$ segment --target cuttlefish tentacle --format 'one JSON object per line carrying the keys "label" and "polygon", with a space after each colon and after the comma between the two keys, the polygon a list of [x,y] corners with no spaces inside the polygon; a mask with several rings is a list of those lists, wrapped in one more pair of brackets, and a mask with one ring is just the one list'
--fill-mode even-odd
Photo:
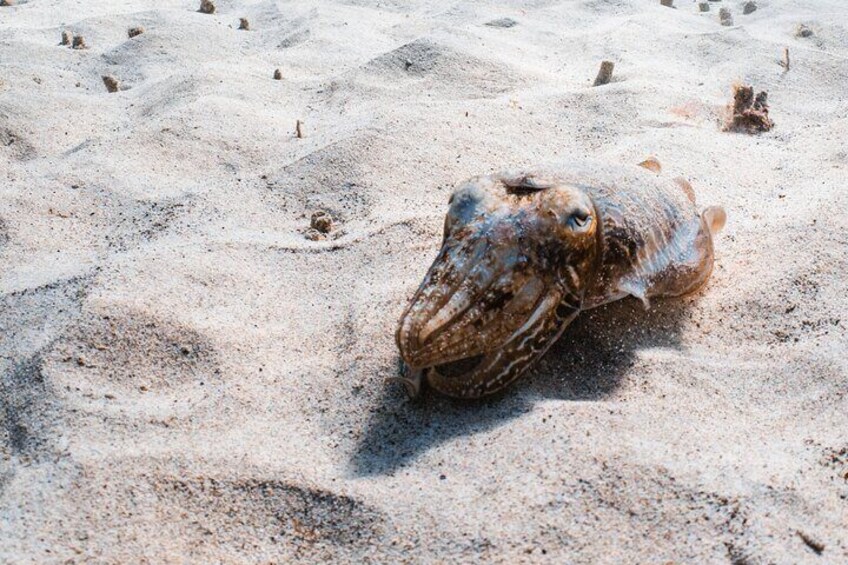
{"label": "cuttlefish tentacle", "polygon": [[537,279],[531,279],[521,285],[515,294],[502,308],[496,305],[504,302],[505,295],[511,291],[500,289],[492,292],[475,307],[475,311],[453,322],[449,327],[443,328],[443,333],[432,343],[422,349],[423,354],[434,357],[428,358],[441,364],[483,353],[493,343],[503,342],[514,330],[515,320],[528,316],[543,290],[542,282]]}
{"label": "cuttlefish tentacle", "polygon": [[474,368],[460,378],[441,375],[438,367],[431,368],[428,374],[428,382],[436,389],[445,394],[458,398],[475,398],[499,391],[517,379],[526,369],[537,361],[559,337],[580,310],[569,307],[563,307],[558,292],[545,296],[529,318],[499,349],[482,357]]}
{"label": "cuttlefish tentacle", "polygon": [[424,381],[424,371],[421,369],[415,369],[413,370],[408,370],[406,376],[394,376],[385,378],[387,382],[397,382],[403,385],[409,398],[414,399],[419,397],[421,393]]}
{"label": "cuttlefish tentacle", "polygon": [[[515,266],[521,260],[511,252],[499,253],[491,246],[475,268],[471,269],[463,278],[456,281],[450,299],[432,312],[431,316],[418,331],[416,339],[418,350],[413,354],[418,363],[425,365],[431,356],[436,355],[444,362],[453,355],[468,354],[470,349],[483,347],[504,333],[503,322],[517,309],[530,307],[525,300],[512,300],[500,315],[483,319],[485,314],[499,311],[505,302],[504,295],[513,292],[513,288],[522,288],[518,295],[525,298],[539,285],[525,276]],[[473,324],[474,332],[462,331]],[[423,299],[417,296],[412,302]]]}

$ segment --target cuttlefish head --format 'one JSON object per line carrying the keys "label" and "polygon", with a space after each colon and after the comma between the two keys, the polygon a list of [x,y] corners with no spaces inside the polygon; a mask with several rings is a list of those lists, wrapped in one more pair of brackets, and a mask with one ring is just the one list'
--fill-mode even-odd
{"label": "cuttlefish head", "polygon": [[494,393],[516,379],[548,349],[580,308],[585,291],[594,282],[599,247],[597,211],[585,190],[536,174],[477,176],[461,186],[452,194],[445,220],[443,246],[400,320],[396,336],[398,347],[409,372],[402,380],[411,396],[417,395],[422,381],[448,396],[471,398]]}

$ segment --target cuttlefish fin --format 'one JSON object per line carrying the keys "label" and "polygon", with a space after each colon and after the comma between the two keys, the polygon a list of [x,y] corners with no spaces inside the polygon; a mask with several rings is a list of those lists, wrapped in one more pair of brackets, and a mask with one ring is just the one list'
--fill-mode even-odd
{"label": "cuttlefish fin", "polygon": [[655,157],[651,156],[638,164],[638,165],[658,174],[661,172],[662,168],[660,163]]}
{"label": "cuttlefish fin", "polygon": [[630,280],[630,281],[625,280],[620,282],[618,286],[619,290],[640,300],[645,310],[650,309],[650,302],[646,294],[646,289],[644,284]]}
{"label": "cuttlefish fin", "polygon": [[405,376],[394,376],[385,378],[386,382],[398,382],[403,385],[409,398],[413,400],[418,398],[421,393],[424,377],[424,373],[423,369],[407,369]]}
{"label": "cuttlefish fin", "polygon": [[712,235],[714,235],[720,231],[725,225],[727,217],[726,213],[721,206],[710,206],[703,211],[702,216]]}

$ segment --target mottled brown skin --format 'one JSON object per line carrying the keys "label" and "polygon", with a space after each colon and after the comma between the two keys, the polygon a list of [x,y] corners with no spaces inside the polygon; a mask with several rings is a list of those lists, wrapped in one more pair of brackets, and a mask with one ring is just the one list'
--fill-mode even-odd
{"label": "mottled brown skin", "polygon": [[696,291],[709,277],[713,263],[712,235],[724,225],[724,210],[712,207],[699,215],[689,183],[662,178],[656,160],[648,160],[639,167],[611,167],[600,165],[572,165],[555,170],[542,170],[474,177],[462,185],[451,195],[441,250],[401,318],[396,336],[401,355],[410,372],[402,380],[411,396],[417,395],[424,380],[437,391],[452,397],[475,398],[495,393],[517,379],[545,353],[579,312],[632,294],[647,304],[652,296],[677,296]]}

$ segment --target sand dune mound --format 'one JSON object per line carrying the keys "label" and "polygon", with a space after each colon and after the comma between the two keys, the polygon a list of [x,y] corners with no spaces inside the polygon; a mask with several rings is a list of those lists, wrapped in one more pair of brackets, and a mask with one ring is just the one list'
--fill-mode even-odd
{"label": "sand dune mound", "polygon": [[115,390],[156,393],[188,385],[196,385],[205,381],[213,382],[218,374],[215,348],[194,331],[163,321],[137,314],[122,315],[118,312],[84,318],[55,346],[53,361],[68,364],[57,372],[78,386],[83,382],[91,392]]}
{"label": "sand dune mound", "polygon": [[[3,405],[0,414],[0,430],[2,434],[0,441],[3,452],[29,460],[46,458],[52,449],[51,440],[55,433],[55,410],[53,399],[42,372],[42,359],[37,355],[11,366],[5,366],[0,384],[0,392],[3,396]],[[0,492],[2,492],[2,482],[0,482]]]}
{"label": "sand dune mound", "polygon": [[24,137],[20,134],[8,128],[4,128],[0,127],[0,151],[6,154],[8,159],[24,161],[35,157],[36,151],[34,146]]}
{"label": "sand dune mound", "polygon": [[64,433],[62,422],[62,407],[45,368],[52,344],[61,332],[75,322],[80,303],[85,295],[88,282],[82,278],[75,278],[4,294],[0,299],[0,326],[4,338],[0,344],[0,393],[4,401],[0,405],[0,452],[5,455],[0,468],[10,472],[8,457],[13,456],[29,461],[43,461],[55,456],[59,449],[57,441]]}
{"label": "sand dune mound", "polygon": [[486,98],[505,94],[522,81],[521,73],[506,66],[493,63],[454,49],[447,45],[428,38],[422,38],[406,44],[373,59],[363,66],[356,76],[374,80],[373,75],[378,75],[381,81],[387,81],[395,88],[402,87],[406,90],[411,89],[424,89],[450,97]]}
{"label": "sand dune mound", "polygon": [[[256,551],[273,554],[278,544],[291,544],[292,557],[325,558],[330,559],[340,545],[360,555],[366,554],[373,543],[386,540],[382,513],[352,498],[326,491],[271,479],[242,479],[232,480],[211,478],[186,480],[175,478],[163,484],[160,496],[162,503],[173,506],[174,510],[187,511],[198,520],[193,525],[189,519],[182,520],[186,527],[209,533],[214,544],[225,547],[235,555],[246,557]],[[239,547],[244,539],[262,540],[263,547],[252,547],[248,553]]]}
{"label": "sand dune mound", "polygon": [[310,39],[312,32],[308,27],[303,27],[305,28],[298,29],[287,34],[286,37],[277,44],[277,48],[282,49],[289,49],[305,42]]}
{"label": "sand dune mound", "polygon": [[269,194],[280,202],[287,214],[307,215],[316,210],[327,210],[336,218],[342,221],[353,219],[363,220],[368,217],[384,188],[374,185],[369,174],[384,153],[379,141],[367,135],[363,135],[339,141],[310,153],[285,167],[276,175],[270,178]]}
{"label": "sand dune mound", "polygon": [[[265,471],[248,467],[232,474],[218,470],[214,462],[197,467],[186,461],[165,461],[128,457],[112,464],[123,472],[117,481],[97,467],[80,466],[68,470],[67,491],[56,492],[55,507],[82,514],[68,540],[57,537],[54,532],[45,532],[43,538],[54,555],[67,560],[82,553],[126,559],[137,556],[153,560],[165,559],[176,552],[197,560],[220,559],[231,561],[282,559],[315,562],[331,558],[342,548],[361,559],[373,552],[374,543],[391,543],[393,529],[380,511],[354,498],[310,486],[308,482],[267,477]],[[156,536],[156,523],[169,523],[169,536]]]}

